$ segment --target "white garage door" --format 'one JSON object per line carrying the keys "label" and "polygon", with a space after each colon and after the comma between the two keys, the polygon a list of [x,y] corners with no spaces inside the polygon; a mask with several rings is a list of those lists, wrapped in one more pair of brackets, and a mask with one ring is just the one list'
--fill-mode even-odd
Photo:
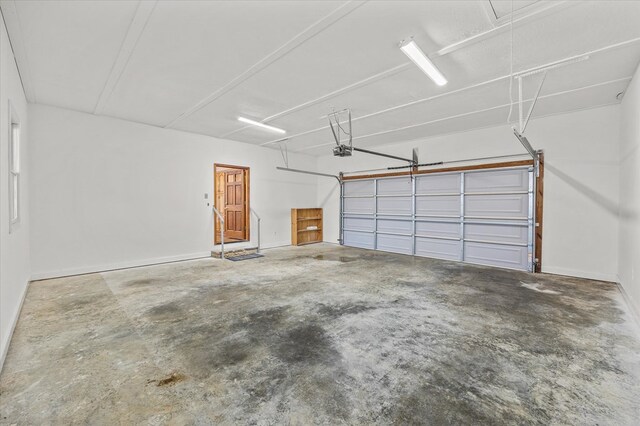
{"label": "white garage door", "polygon": [[534,187],[533,168],[529,167],[426,174],[421,175],[345,181],[342,202],[343,244],[348,246],[489,265],[529,271],[533,270],[533,201]]}

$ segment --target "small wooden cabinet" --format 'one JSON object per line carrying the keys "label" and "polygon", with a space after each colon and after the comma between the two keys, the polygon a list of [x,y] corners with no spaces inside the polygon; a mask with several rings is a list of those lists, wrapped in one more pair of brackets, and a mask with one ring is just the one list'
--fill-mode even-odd
{"label": "small wooden cabinet", "polygon": [[291,239],[292,245],[301,245],[322,242],[323,240],[323,212],[322,208],[291,208]]}

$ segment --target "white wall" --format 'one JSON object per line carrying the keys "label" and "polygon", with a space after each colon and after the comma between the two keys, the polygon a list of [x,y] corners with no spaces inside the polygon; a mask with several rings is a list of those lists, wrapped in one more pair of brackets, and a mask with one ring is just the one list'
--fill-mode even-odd
{"label": "white wall", "polygon": [[[213,190],[213,163],[223,163],[251,167],[250,204],[262,218],[262,242],[264,247],[290,244],[290,208],[314,206],[316,202],[316,177],[296,175],[274,169],[283,162],[279,151],[200,135],[165,129],[40,105],[30,105],[32,190],[31,197],[32,221],[31,246],[33,277],[40,278],[204,256],[208,254],[213,236],[211,207],[207,207],[203,194],[208,193],[211,201]],[[315,170],[316,159],[308,156],[289,154],[290,165]],[[251,229],[252,241],[256,238],[255,220]]]}
{"label": "white wall", "polygon": [[[29,253],[29,217],[28,194],[29,184],[27,114],[27,104],[13,56],[4,24],[0,18],[0,369],[4,360],[12,332],[19,313],[30,276]],[[9,102],[11,102],[14,112],[18,117],[21,128],[21,164],[20,223],[10,231],[9,222],[9,171],[8,148],[10,127]]]}
{"label": "white wall", "polygon": [[[553,273],[613,281],[617,281],[618,225],[618,187],[619,104],[583,111],[532,120],[527,129],[528,138],[536,149],[544,149],[546,165],[544,186],[543,271]],[[507,125],[448,135],[373,149],[410,158],[412,147],[418,147],[420,162],[432,162],[525,152]],[[352,158],[337,158],[330,155],[318,159],[318,171],[334,173],[398,165],[403,163],[356,152]],[[319,180],[318,202],[325,210],[325,240],[336,243],[338,236],[338,186],[329,180]]]}
{"label": "white wall", "polygon": [[620,282],[630,302],[635,309],[636,315],[640,319],[640,68],[638,68],[632,81],[626,92],[621,107],[621,111],[620,182],[620,227],[619,268]]}

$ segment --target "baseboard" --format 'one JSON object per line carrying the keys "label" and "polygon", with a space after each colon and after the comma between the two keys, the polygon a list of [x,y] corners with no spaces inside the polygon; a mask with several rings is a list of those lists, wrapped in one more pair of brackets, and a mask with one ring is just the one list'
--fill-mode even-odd
{"label": "baseboard", "polygon": [[6,342],[2,342],[3,344],[2,350],[0,354],[0,373],[1,373],[12,338],[16,326],[22,310],[30,282],[28,281],[25,286],[22,293],[18,307],[12,320],[10,328],[7,337]]}
{"label": "baseboard", "polygon": [[146,266],[167,263],[197,259],[201,258],[210,257],[211,253],[208,251],[173,256],[145,259],[140,260],[88,266],[58,270],[37,272],[32,274],[31,279],[33,281],[69,276],[96,273],[122,269]]}
{"label": "baseboard", "polygon": [[555,267],[548,267],[543,265],[542,273],[547,273],[588,279],[611,282],[617,282],[618,280],[617,274],[612,274],[593,272],[589,272],[571,269],[567,268]]}
{"label": "baseboard", "polygon": [[634,302],[625,289],[623,285],[619,282],[616,282],[617,286],[625,301],[633,318],[638,326],[639,331],[640,329],[640,307],[636,306]]}
{"label": "baseboard", "polygon": [[287,241],[283,241],[265,244],[261,244],[261,249],[267,249],[283,247],[289,246],[292,244],[291,243],[288,239]]}
{"label": "baseboard", "polygon": [[[132,261],[88,266],[49,271],[36,272],[31,274],[31,280],[34,281],[70,276],[104,272],[115,270],[139,267],[175,262],[211,257],[211,251],[201,252],[165,257],[154,258]],[[289,241],[284,241],[261,245],[261,249],[267,249],[287,246],[291,245]]]}

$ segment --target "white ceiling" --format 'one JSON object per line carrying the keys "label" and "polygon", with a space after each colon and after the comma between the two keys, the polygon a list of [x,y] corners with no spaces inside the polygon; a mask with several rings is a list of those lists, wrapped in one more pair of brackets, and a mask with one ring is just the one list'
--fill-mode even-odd
{"label": "white ceiling", "polygon": [[[286,129],[287,149],[317,155],[329,154],[333,139],[325,116],[333,109],[352,109],[354,144],[362,147],[400,142],[452,132],[506,123],[509,107],[509,79],[513,38],[513,72],[520,72],[586,54],[590,58],[549,70],[533,118],[615,103],[617,94],[625,90],[640,60],[640,1],[513,1],[370,1],[24,1],[0,0],[0,4],[29,101],[276,148],[283,136],[237,122],[239,115]],[[402,40],[412,36],[449,80],[447,86],[437,87],[401,53],[397,45]],[[524,99],[533,99],[541,73],[524,78]]]}

